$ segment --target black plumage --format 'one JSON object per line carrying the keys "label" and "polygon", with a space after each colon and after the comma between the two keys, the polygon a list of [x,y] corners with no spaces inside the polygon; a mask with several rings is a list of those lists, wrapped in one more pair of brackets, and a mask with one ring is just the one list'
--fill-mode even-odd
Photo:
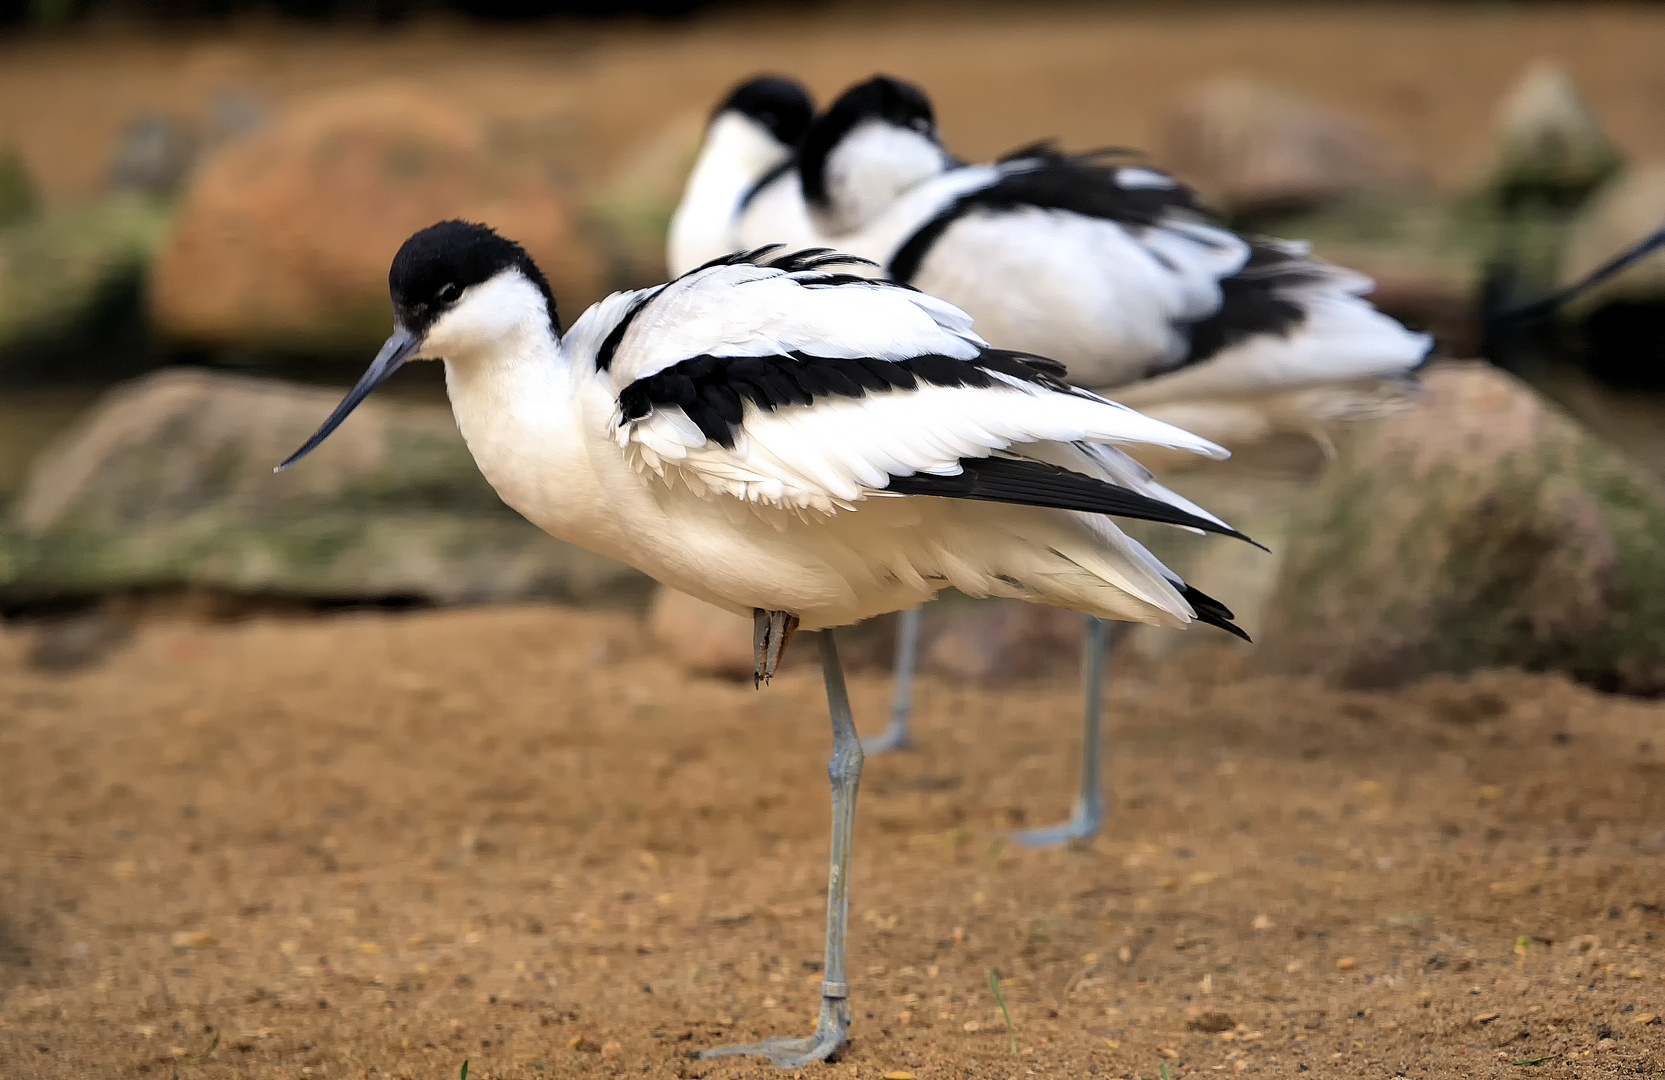
{"label": "black plumage", "polygon": [[811,124],[801,143],[797,159],[803,195],[811,205],[825,205],[828,199],[826,166],[830,155],[851,131],[869,121],[880,121],[920,132],[935,140],[936,133],[933,108],[929,99],[919,88],[903,81],[883,76],[877,76],[849,89]]}
{"label": "black plumage", "polygon": [[1251,641],[1250,636],[1232,621],[1234,617],[1232,611],[1219,601],[1188,584],[1182,584],[1180,589],[1182,597],[1191,605],[1198,621],[1223,629],[1247,642]]}
{"label": "black plumage", "polygon": [[679,405],[707,438],[726,448],[732,448],[746,402],[766,411],[793,405],[808,405],[827,397],[860,397],[870,393],[917,389],[920,385],[987,388],[996,384],[998,374],[1064,393],[1081,393],[1062,381],[1062,368],[1052,362],[1005,350],[985,349],[969,360],[931,353],[897,361],[862,358],[821,357],[798,351],[780,355],[752,357],[695,356],[629,383],[619,394],[622,424],[639,420],[661,406]]}
{"label": "black plumage", "polygon": [[1014,457],[962,458],[960,474],[952,476],[925,474],[893,478],[886,490],[909,495],[924,495],[1081,511],[1182,526],[1219,534],[1254,543],[1250,538],[1225,525],[1123,487],[1044,462]]}
{"label": "black plumage", "polygon": [[641,310],[663,291],[664,285],[640,296],[628,309],[608,333],[597,350],[595,365],[598,371],[610,370],[613,360],[625,334]]}
{"label": "black plumage", "polygon": [[1122,186],[1119,175],[1122,167],[1103,164],[1101,159],[1122,153],[1113,149],[1066,156],[1044,144],[1025,148],[1017,161],[1034,164],[1011,172],[991,184],[960,196],[918,229],[896,251],[887,270],[896,281],[912,281],[932,246],[954,222],[973,213],[1010,211],[1026,207],[1064,211],[1141,228],[1150,227],[1176,215],[1212,220],[1194,192],[1183,186]]}
{"label": "black plumage", "polygon": [[1202,362],[1256,335],[1284,337],[1304,323],[1307,316],[1301,305],[1285,297],[1285,290],[1321,279],[1323,268],[1274,244],[1254,240],[1248,261],[1241,271],[1220,281],[1221,304],[1214,314],[1188,328],[1188,353],[1180,366]]}

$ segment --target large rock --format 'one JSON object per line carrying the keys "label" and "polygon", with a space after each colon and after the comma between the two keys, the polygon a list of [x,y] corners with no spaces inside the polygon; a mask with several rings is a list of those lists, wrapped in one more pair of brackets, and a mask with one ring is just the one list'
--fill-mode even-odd
{"label": "large rock", "polygon": [[1290,534],[1260,653],[1270,667],[1320,674],[1352,686],[1385,686],[1430,673],[1510,666],[1563,671],[1603,687],[1645,693],[1665,691],[1665,499],[1654,480],[1518,381],[1486,365],[1447,365],[1430,371],[1419,408],[1354,430]]}
{"label": "large rock", "polygon": [[1492,159],[1485,174],[1482,191],[1499,209],[1507,210],[1537,206],[1573,207],[1620,168],[1620,156],[1570,79],[1556,64],[1541,62],[1533,66],[1509,94],[1502,105]]}
{"label": "large rock", "polygon": [[443,219],[458,217],[485,222],[529,248],[571,314],[597,293],[600,268],[581,237],[571,200],[542,164],[494,145],[481,119],[416,91],[388,87],[348,92],[300,105],[273,124],[227,144],[198,168],[182,200],[172,235],[159,256],[152,284],[152,307],[159,330],[173,337],[213,346],[334,351],[372,346],[385,336],[391,316],[387,290],[387,268],[398,246],[414,231]]}
{"label": "large rock", "polygon": [[646,579],[617,563],[551,539],[502,504],[475,468],[445,408],[370,400],[313,456],[281,476],[271,469],[305,439],[338,400],[338,393],[246,378],[175,369],[117,388],[35,465],[16,504],[11,540],[0,537],[0,597],[13,601],[141,588],[193,586],[230,591],[336,599],[413,598],[438,602],[476,602],[542,598],[588,600],[644,596]]}
{"label": "large rock", "polygon": [[1269,86],[1238,79],[1223,79],[1202,86],[1181,103],[1168,123],[1168,164],[1236,216],[1253,216],[1304,210],[1364,194],[1397,193],[1418,185],[1418,172],[1403,154],[1340,113]]}
{"label": "large rock", "polygon": [[[65,338],[95,338],[102,311],[113,304],[136,306],[140,280],[168,228],[167,209],[146,200],[114,199],[82,207],[34,214],[0,228],[0,375],[11,376],[39,362],[37,345]],[[53,370],[39,373],[59,377],[87,374],[97,378],[123,359],[106,355],[54,357]],[[66,359],[77,371],[63,370]]]}

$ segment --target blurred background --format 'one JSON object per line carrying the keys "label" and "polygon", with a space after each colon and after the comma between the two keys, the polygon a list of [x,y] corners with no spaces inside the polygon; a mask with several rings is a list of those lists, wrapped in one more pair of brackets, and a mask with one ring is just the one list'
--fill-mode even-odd
{"label": "blurred background", "polygon": [[[1374,276],[1380,307],[1439,338],[1443,357],[1479,357],[1524,377],[1651,476],[1665,470],[1664,258],[1640,266],[1556,319],[1497,323],[1488,316],[1547,294],[1665,221],[1664,5],[1599,3],[1159,4],[516,2],[509,0],[166,0],[8,0],[0,16],[0,610],[23,620],[165,591],[303,605],[445,603],[543,599],[642,606],[651,590],[636,574],[547,540],[500,505],[478,480],[445,415],[438,365],[417,365],[310,468],[278,481],[265,471],[359,371],[390,325],[384,277],[390,254],[412,230],[449,215],[485,220],[525,242],[552,277],[566,321],[608,291],[662,280],[664,231],[712,107],[742,76],[770,69],[800,76],[823,101],[878,70],[918,81],[934,96],[948,147],[973,161],[1049,135],[1071,148],[1135,146],[1195,185],[1238,227],[1312,241],[1321,255]],[[1336,448],[1321,438],[1261,470],[1282,492],[1198,489],[1243,513],[1274,539]],[[1253,612],[1279,572],[1270,563],[1233,590]]]}

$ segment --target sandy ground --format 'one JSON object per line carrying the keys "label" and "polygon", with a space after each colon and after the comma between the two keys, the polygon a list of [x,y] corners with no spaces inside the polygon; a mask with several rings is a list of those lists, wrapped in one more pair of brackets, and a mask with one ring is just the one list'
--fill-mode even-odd
{"label": "sandy ground", "polygon": [[[54,676],[27,665],[37,630],[13,625],[0,643],[0,1072],[9,1077],[456,1077],[465,1058],[472,1077],[762,1077],[759,1063],[686,1061],[688,1048],[808,1029],[819,975],[825,862],[827,727],[814,667],[799,666],[765,690],[686,678],[647,648],[630,616],[527,608],[219,623],[154,621],[95,668]],[[1557,679],[1504,674],[1431,682],[1391,694],[1346,693],[1242,673],[1240,653],[1201,649],[1171,667],[1135,670],[1113,688],[1112,818],[1106,837],[1081,850],[1029,852],[1002,840],[1005,830],[1067,811],[1077,704],[1068,685],[980,692],[927,681],[920,690],[920,751],[868,762],[853,874],[853,1039],[842,1060],[814,1075],[872,1078],[1237,1075],[1598,1077],[1656,1075],[1665,1049],[1665,783],[1659,704],[1603,697]],[[880,721],[888,684],[877,674],[853,681],[857,715]],[[1015,1032],[1015,1053],[987,977],[998,970]]]}
{"label": "sandy ground", "polygon": [[702,117],[733,82],[756,69],[788,70],[825,96],[880,69],[920,81],[933,93],[950,147],[975,160],[1051,134],[1074,146],[1131,145],[1162,151],[1165,119],[1184,93],[1221,74],[1261,78],[1349,111],[1405,149],[1443,185],[1461,184],[1483,161],[1500,98],[1534,60],[1553,59],[1566,66],[1622,149],[1639,157],[1665,156],[1665,80],[1658,63],[1665,7],[1639,4],[1330,4],[1106,5],[861,2],[719,10],[686,22],[481,27],[433,20],[386,31],[347,27],[315,28],[251,21],[220,28],[141,30],[113,21],[68,33],[0,38],[0,143],[18,146],[50,199],[70,202],[99,192],[119,132],[134,117],[160,111],[201,117],[217,90],[236,89],[275,109],[299,96],[389,79],[411,82],[496,118],[509,136],[559,149],[579,182],[601,182],[658,132],[686,117]]}

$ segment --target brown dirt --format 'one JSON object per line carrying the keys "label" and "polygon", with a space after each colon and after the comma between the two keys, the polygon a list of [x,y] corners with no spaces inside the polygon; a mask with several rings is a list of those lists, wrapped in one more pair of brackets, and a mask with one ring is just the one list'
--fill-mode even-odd
{"label": "brown dirt", "polygon": [[[525,608],[224,623],[151,620],[97,668],[51,676],[25,663],[36,630],[13,626],[0,647],[0,1072],[27,1077],[454,1077],[467,1057],[472,1077],[763,1077],[759,1063],[685,1061],[688,1048],[808,1028],[820,954],[826,818],[824,703],[811,667],[797,667],[765,691],[685,678],[643,646],[641,626],[627,616]],[[1396,693],[1345,693],[1241,673],[1241,654],[1200,649],[1170,668],[1134,669],[1115,685],[1109,835],[1082,851],[1027,852],[1000,840],[1004,830],[1066,812],[1077,709],[1073,686],[971,692],[929,680],[920,689],[920,753],[870,760],[863,789],[853,882],[854,1041],[828,1077],[956,1077],[1228,1075],[1599,1077],[1654,1074],[1665,1047],[1663,946],[1665,761],[1657,704],[1601,696],[1558,679],[1502,674],[1430,681]],[[888,683],[865,675],[852,682],[859,716],[880,720]],[[1019,1045],[1014,1055],[987,982],[999,970]]]}

